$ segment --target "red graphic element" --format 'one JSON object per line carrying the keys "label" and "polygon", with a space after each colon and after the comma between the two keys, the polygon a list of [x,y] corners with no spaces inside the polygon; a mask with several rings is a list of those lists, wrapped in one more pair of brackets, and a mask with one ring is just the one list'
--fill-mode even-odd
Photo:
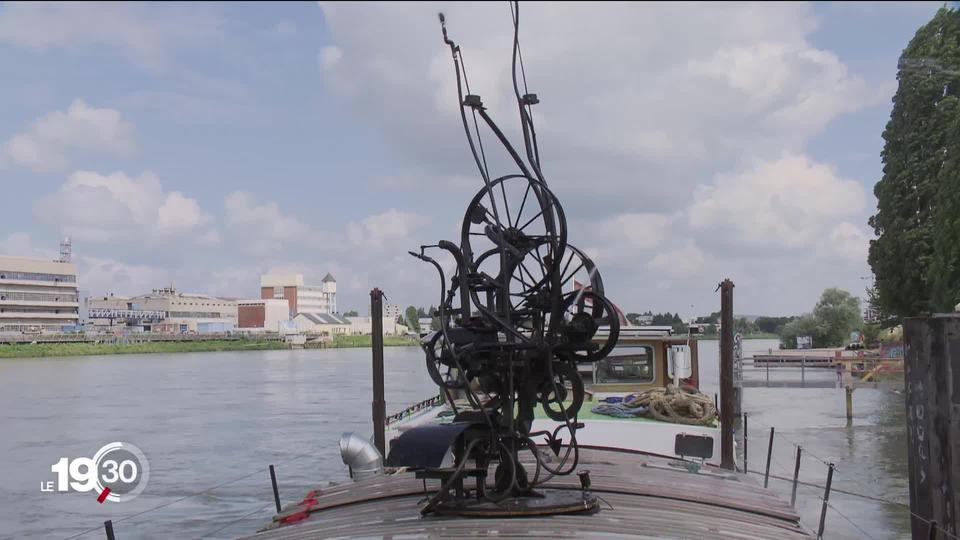
{"label": "red graphic element", "polygon": [[97,499],[98,503],[103,504],[110,492],[111,491],[109,487],[105,487],[103,491],[98,497]]}

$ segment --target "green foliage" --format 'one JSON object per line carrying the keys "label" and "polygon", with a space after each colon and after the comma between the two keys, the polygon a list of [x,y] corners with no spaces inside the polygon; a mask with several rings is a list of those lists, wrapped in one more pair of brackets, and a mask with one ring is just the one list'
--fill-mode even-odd
{"label": "green foliage", "polygon": [[441,326],[439,316],[435,314],[432,318],[431,321],[431,331],[439,331],[441,330]]}
{"label": "green foliage", "polygon": [[417,310],[417,318],[425,318],[429,316],[427,312],[422,307],[418,307]]}
{"label": "green foliage", "polygon": [[355,310],[351,310],[344,313],[343,314],[344,317],[358,317],[359,315],[357,311]]}
{"label": "green foliage", "polygon": [[861,328],[862,322],[860,311],[860,300],[846,291],[836,288],[830,288],[823,291],[820,299],[814,309],[813,314],[817,321],[821,332],[815,336],[815,344],[821,343],[817,346],[836,346],[845,345],[849,338],[851,331]]}
{"label": "green foliage", "polygon": [[421,331],[419,323],[418,310],[417,308],[411,305],[406,308],[405,313],[408,328],[413,331],[417,333]]}
{"label": "green foliage", "polygon": [[629,322],[634,325],[640,325],[640,318],[641,314],[637,313],[628,313],[627,312],[626,317]]}
{"label": "green foliage", "polygon": [[754,323],[758,331],[766,333],[779,334],[784,326],[796,318],[795,316],[785,317],[779,317],[761,316],[756,318]]}
{"label": "green foliage", "polygon": [[890,119],[884,131],[883,176],[873,189],[878,201],[878,211],[869,221],[878,238],[870,244],[869,261],[876,279],[877,304],[885,320],[915,315],[932,310],[952,308],[952,303],[960,299],[960,170],[960,107],[957,94],[960,89],[960,11],[942,7],[931,21],[919,30],[901,55],[898,73],[899,85]]}
{"label": "green foliage", "polygon": [[880,341],[881,334],[883,330],[880,324],[876,323],[866,323],[863,327],[864,342],[868,347]]}
{"label": "green foliage", "polygon": [[0,358],[80,356],[89,355],[121,354],[235,351],[282,349],[289,347],[284,342],[276,340],[245,340],[194,340],[178,342],[163,341],[132,343],[99,343],[87,342],[65,343],[47,343],[0,345]]}
{"label": "green foliage", "polygon": [[845,345],[851,332],[862,328],[862,321],[860,313],[860,300],[846,291],[836,288],[829,288],[824,290],[812,313],[803,315],[790,321],[784,325],[780,333],[781,341],[785,348],[796,348],[796,336],[812,336],[814,347],[828,347]]}
{"label": "green foliage", "polygon": [[784,326],[780,334],[780,338],[784,348],[791,349],[795,349],[797,346],[796,338],[799,336],[813,336],[814,342],[814,346],[820,346],[816,339],[819,332],[819,326],[815,317],[809,313],[795,318]]}

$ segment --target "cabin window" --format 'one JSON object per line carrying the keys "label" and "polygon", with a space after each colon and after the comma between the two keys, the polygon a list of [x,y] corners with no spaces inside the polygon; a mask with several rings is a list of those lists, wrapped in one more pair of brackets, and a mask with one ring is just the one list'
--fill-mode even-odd
{"label": "cabin window", "polygon": [[600,361],[595,363],[594,381],[598,383],[622,383],[645,384],[654,382],[655,376],[654,349],[649,346],[637,346],[635,347],[623,347],[615,349],[609,356]]}

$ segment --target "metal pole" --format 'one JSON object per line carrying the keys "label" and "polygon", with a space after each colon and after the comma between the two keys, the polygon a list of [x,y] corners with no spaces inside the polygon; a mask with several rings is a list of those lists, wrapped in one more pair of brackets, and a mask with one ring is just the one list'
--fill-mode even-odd
{"label": "metal pole", "polygon": [[114,530],[113,529],[112,520],[106,520],[104,523],[105,531],[107,540],[115,540]]}
{"label": "metal pole", "polygon": [[801,362],[801,367],[802,383],[805,384],[805,369],[806,357],[805,353],[802,357]]}
{"label": "metal pole", "polygon": [[748,471],[748,464],[747,460],[748,450],[748,415],[745,411],[743,414],[743,431],[744,453],[744,465],[743,469],[746,474]]}
{"label": "metal pole", "polygon": [[936,520],[932,520],[929,525],[928,540],[936,540],[937,536],[937,531],[938,525]]}
{"label": "metal pole", "polygon": [[726,279],[720,284],[721,294],[721,324],[720,347],[720,394],[721,450],[721,466],[729,470],[735,470],[735,463],[733,439],[734,419],[733,414],[735,410],[733,380],[733,365],[734,349],[733,332],[734,328],[733,311],[733,291],[734,285],[731,280]]}
{"label": "metal pole", "polygon": [[772,455],[772,451],[774,439],[775,428],[771,426],[770,430],[767,459],[764,480],[764,488],[768,487],[769,475]]}
{"label": "metal pole", "polygon": [[269,469],[273,492],[275,504],[278,515],[282,511],[279,495],[274,465],[270,464]]}
{"label": "metal pole", "polygon": [[382,309],[383,293],[378,288],[374,288],[371,292],[372,340],[372,351],[373,391],[372,414],[374,433],[374,443],[381,456],[385,456],[385,410],[383,344],[383,322]]}
{"label": "metal pole", "polygon": [[769,386],[769,381],[770,375],[769,371],[770,367],[770,360],[769,358],[766,362],[766,381]]}
{"label": "metal pole", "polygon": [[829,466],[828,473],[823,500],[818,532],[817,536],[818,540],[822,539],[825,526],[825,521],[831,487],[834,468],[834,464],[830,462]]}
{"label": "metal pole", "polygon": [[795,503],[798,483],[798,479],[800,467],[802,451],[802,447],[798,445],[796,448],[796,453],[795,466],[792,489],[791,500],[791,506],[795,508]]}

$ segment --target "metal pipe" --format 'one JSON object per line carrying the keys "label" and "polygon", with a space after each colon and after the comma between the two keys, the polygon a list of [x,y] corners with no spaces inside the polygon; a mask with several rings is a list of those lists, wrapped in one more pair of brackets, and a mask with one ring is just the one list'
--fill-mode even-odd
{"label": "metal pipe", "polygon": [[357,481],[380,475],[383,471],[383,457],[375,446],[365,439],[351,432],[343,433],[339,442],[341,457],[344,463],[348,466],[351,478]]}
{"label": "metal pipe", "polygon": [[282,510],[280,501],[277,481],[276,479],[275,468],[273,464],[269,465],[269,469],[274,498],[275,505],[278,515]]}
{"label": "metal pipe", "polygon": [[105,531],[107,540],[115,540],[114,530],[113,529],[112,520],[106,520],[104,523]]}
{"label": "metal pipe", "polygon": [[735,461],[733,439],[734,419],[733,414],[735,407],[733,401],[734,397],[733,386],[733,349],[734,345],[733,336],[733,291],[734,285],[731,280],[726,279],[720,284],[721,294],[720,380],[720,399],[721,445],[721,467],[731,470],[735,470]]}
{"label": "metal pipe", "polygon": [[774,440],[775,428],[771,426],[770,430],[767,459],[764,480],[764,488],[768,487],[773,445]]}
{"label": "metal pipe", "polygon": [[373,391],[372,414],[374,437],[374,443],[381,456],[385,454],[385,407],[383,346],[383,293],[377,287],[370,291],[371,301],[372,333],[372,361]]}
{"label": "metal pipe", "polygon": [[826,482],[820,519],[817,538],[820,540],[822,539],[825,526],[825,521],[829,497],[831,489],[833,473],[835,467],[833,463],[829,463],[828,474]]}
{"label": "metal pipe", "polygon": [[796,449],[795,467],[793,479],[791,498],[791,506],[795,508],[795,503],[798,483],[798,479],[801,461],[802,447],[798,445]]}

